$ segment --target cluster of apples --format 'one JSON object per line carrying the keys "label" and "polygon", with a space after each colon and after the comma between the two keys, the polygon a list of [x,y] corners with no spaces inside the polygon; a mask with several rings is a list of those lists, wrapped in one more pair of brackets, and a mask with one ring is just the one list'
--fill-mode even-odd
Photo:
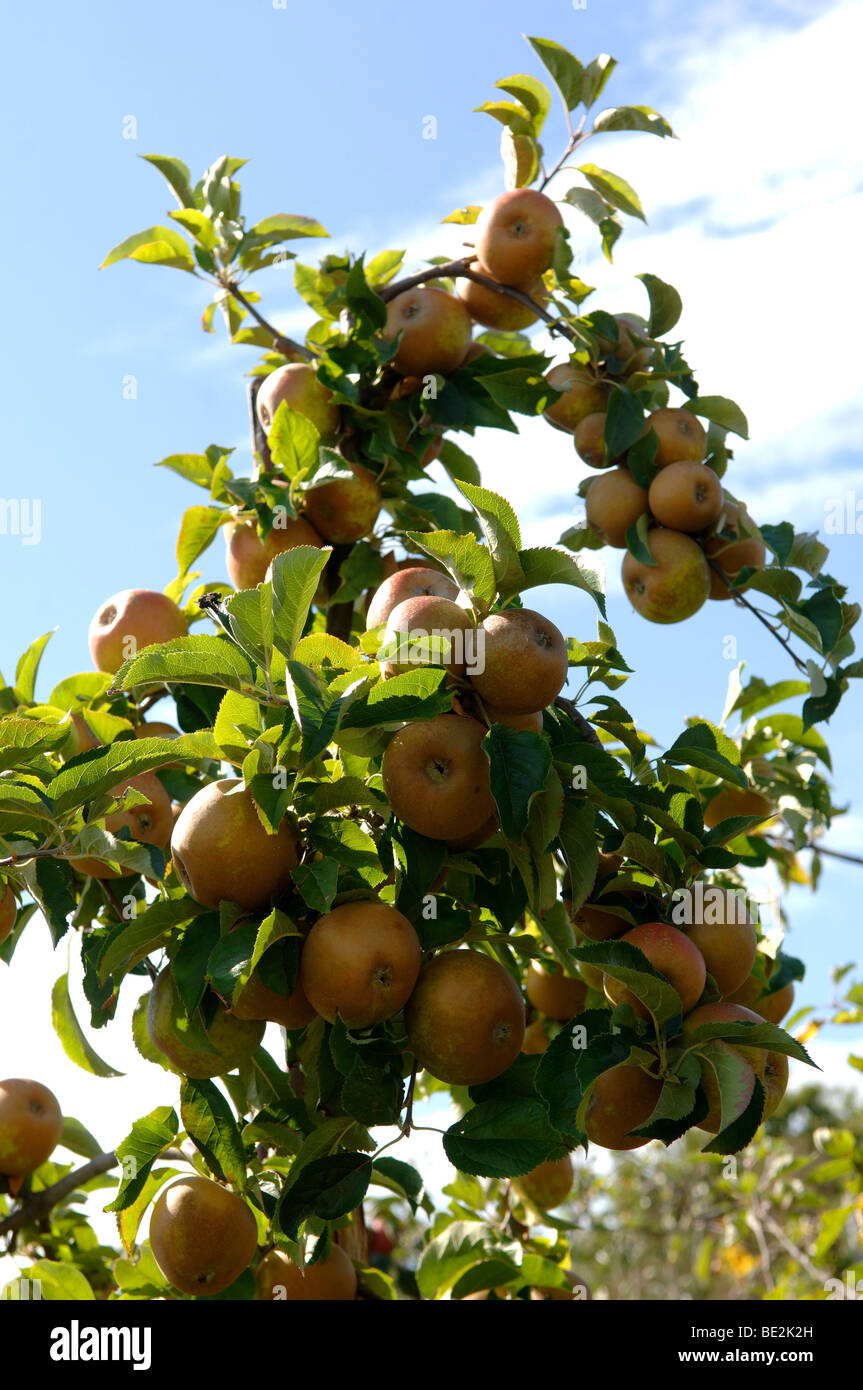
{"label": "cluster of apples", "polygon": [[[567,643],[555,624],[532,609],[510,609],[488,615],[475,627],[471,614],[458,602],[459,590],[447,574],[410,563],[386,579],[373,596],[366,616],[367,630],[380,630],[381,669],[385,679],[401,674],[418,661],[444,665],[460,688],[454,712],[407,724],[394,735],[385,752],[382,769],[384,789],[396,816],[416,832],[462,849],[484,842],[498,825],[489,783],[489,764],[480,744],[494,722],[519,730],[542,731],[542,711],[558,696],[568,677]],[[424,639],[438,633],[451,638],[450,651],[434,652]],[[473,668],[464,658],[469,638],[477,660]]]}
{"label": "cluster of apples", "polygon": [[[655,919],[657,904],[647,893],[628,884],[617,888],[615,881],[622,864],[620,856],[601,853],[593,894],[573,917],[583,944],[620,939],[638,948],[680,995],[683,1014],[682,1041],[707,1023],[779,1023],[791,1009],[795,991],[790,983],[770,993],[756,967],[758,943],[755,925],[732,890],[713,888],[701,920],[681,928]],[[526,979],[527,998],[537,1015],[526,1028],[523,1051],[542,1054],[550,1043],[546,1022],[564,1023],[585,1010],[589,988],[604,994],[611,1007],[628,1003],[637,1017],[647,1020],[649,1011],[613,973],[582,962],[576,974],[566,975],[532,963]],[[661,1079],[637,1065],[624,1064],[602,1074],[593,1088],[585,1120],[588,1139],[599,1146],[622,1151],[639,1147],[650,1141],[629,1132],[648,1121],[663,1089]],[[766,1092],[763,1120],[773,1115],[788,1085],[788,1060],[784,1054],[734,1043],[733,1048],[747,1063],[744,1104],[751,1100],[757,1076]],[[719,1092],[713,1068],[704,1061],[701,1079],[710,1110],[698,1127],[717,1134],[721,1123]],[[709,972],[722,998],[699,1005]],[[762,963],[768,985],[774,962],[765,956]],[[631,916],[647,918],[633,927]]]}
{"label": "cluster of apples", "polygon": [[[627,532],[643,518],[647,520],[646,546],[653,564],[627,551],[622,564],[623,586],[635,609],[649,621],[672,624],[692,616],[708,598],[722,600],[733,596],[729,583],[746,567],[763,567],[767,554],[760,538],[742,533],[741,522],[753,525],[743,505],[725,496],[718,474],[705,462],[709,439],[699,419],[689,410],[665,407],[649,414],[643,433],[652,430],[656,438],[655,475],[648,489],[640,485],[627,464],[627,455],[608,461],[604,429],[611,385],[586,368],[564,365],[553,369],[546,379],[565,394],[543,413],[552,424],[573,434],[577,453],[588,466],[606,471],[590,482],[586,495],[587,523],[610,547],[627,550]],[[645,369],[650,355],[634,321],[620,315],[615,351],[624,378]]]}

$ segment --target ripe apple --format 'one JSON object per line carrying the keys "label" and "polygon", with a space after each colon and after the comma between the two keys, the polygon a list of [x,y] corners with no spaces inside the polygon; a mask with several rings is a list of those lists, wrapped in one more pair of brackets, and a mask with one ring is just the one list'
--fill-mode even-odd
{"label": "ripe apple", "polygon": [[708,828],[713,829],[726,819],[745,816],[758,816],[766,820],[774,814],[774,808],[766,797],[753,788],[745,789],[723,785],[718,792],[704,807],[704,823]]}
{"label": "ripe apple", "polygon": [[721,994],[728,997],[745,982],[754,964],[757,946],[755,927],[741,899],[731,889],[721,889],[714,886],[709,891],[703,913],[704,921],[685,925],[685,933],[702,954],[708,971],[713,977]]}
{"label": "ripe apple", "polygon": [[299,979],[289,997],[281,995],[263,983],[256,968],[237,1003],[227,1010],[229,1015],[244,1021],[269,1021],[277,1023],[291,1031],[306,1027],[318,1015],[306,997]]}
{"label": "ripe apple", "polygon": [[186,618],[174,602],[163,593],[141,589],[129,589],[115,594],[102,605],[93,617],[89,631],[90,655],[97,669],[109,673],[117,672],[125,660],[137,655],[146,647],[186,636],[188,629]]}
{"label": "ripe apple", "polygon": [[461,299],[438,288],[420,286],[397,295],[388,305],[386,322],[381,336],[387,341],[392,341],[401,333],[401,339],[391,365],[403,376],[422,378],[432,374],[446,374],[461,365],[471,339],[473,322]]}
{"label": "ripe apple", "polygon": [[542,615],[530,609],[506,609],[483,619],[479,629],[478,670],[470,673],[471,684],[483,701],[488,700],[496,709],[513,714],[531,714],[543,709],[555,699],[565,684],[568,673],[568,658],[566,641],[557,627]]}
{"label": "ripe apple", "polygon": [[657,436],[658,445],[655,463],[659,468],[685,459],[700,462],[704,460],[707,450],[707,435],[699,420],[691,411],[681,408],[663,408],[653,412],[647,419],[647,429],[652,428]]}
{"label": "ripe apple", "polygon": [[352,479],[336,479],[304,492],[304,517],[325,541],[335,544],[350,544],[370,534],[376,522],[381,507],[381,492],[376,478],[365,468],[353,462],[349,465],[353,475]]}
{"label": "ripe apple", "polygon": [[662,1083],[636,1065],[622,1064],[601,1074],[594,1084],[588,1104],[585,1120],[585,1128],[589,1142],[611,1150],[630,1150],[641,1147],[650,1142],[646,1137],[630,1135],[630,1131],[646,1123],[656,1108],[662,1089]]}
{"label": "ripe apple", "polygon": [[291,881],[291,873],[298,863],[297,841],[293,828],[285,818],[275,835],[268,834],[261,823],[252,795],[241,779],[219,779],[202,788],[184,806],[171,835],[171,853],[175,872],[186,891],[203,906],[216,910],[223,899],[235,902],[249,912],[269,904],[271,897],[283,893]]}
{"label": "ripe apple", "polygon": [[482,209],[475,226],[475,248],[479,260],[496,280],[508,285],[523,285],[544,274],[551,267],[556,247],[557,229],[565,224],[557,205],[543,193],[527,188],[521,188],[502,193]]}
{"label": "ripe apple", "polygon": [[629,552],[623,558],[622,579],[625,590],[634,608],[649,621],[662,624],[678,623],[695,614],[707,599],[710,585],[709,568],[700,546],[688,536],[672,530],[657,528],[648,532],[646,546],[655,564],[644,564]]}
{"label": "ripe apple", "polygon": [[[682,1037],[686,1041],[698,1027],[711,1023],[762,1023],[763,1019],[751,1010],[724,1000],[698,1007],[683,1020]],[[756,1076],[763,1081],[765,1068],[766,1053],[764,1049],[739,1043],[730,1043],[723,1040],[721,1045],[737,1051],[746,1061],[752,1074],[739,1098],[734,1119],[743,1113],[752,1095]],[[706,1059],[702,1063],[701,1083],[709,1105],[708,1115],[698,1124],[699,1128],[711,1133],[718,1133],[721,1125],[721,1109],[719,1088],[713,1068]],[[725,1124],[731,1120],[726,1115]]]}
{"label": "ripe apple", "polygon": [[100,741],[92,733],[82,714],[73,711],[70,716],[70,728],[68,737],[61,750],[64,760],[68,760],[82,753],[100,746]]}
{"label": "ripe apple", "polygon": [[461,364],[461,366],[466,366],[471,362],[484,355],[489,355],[495,358],[498,354],[493,353],[484,343],[475,340],[471,340]]}
{"label": "ripe apple", "polygon": [[470,613],[450,598],[437,595],[423,595],[403,600],[390,612],[377,655],[384,677],[388,678],[411,671],[419,666],[443,667],[451,674],[461,676],[465,671],[466,658],[470,654],[468,632],[473,636],[474,626]]}
{"label": "ripe apple", "polygon": [[544,725],[542,711],[538,711],[526,714],[515,714],[503,711],[484,701],[484,708],[485,714],[490,724],[497,723],[513,729],[542,733]]}
{"label": "ripe apple", "polygon": [[[687,1014],[695,1005],[703,992],[706,979],[705,961],[697,947],[686,935],[675,927],[660,921],[635,926],[619,939],[640,949],[654,968],[664,975],[680,997],[683,1014]],[[606,966],[604,988],[606,996],[613,1005],[629,1004],[638,1017],[646,1019],[650,1017],[649,1009],[624,985],[614,978],[613,971]]]}
{"label": "ripe apple", "polygon": [[[766,561],[766,549],[763,542],[756,536],[742,536],[738,539],[713,534],[703,542],[705,553],[732,581],[744,567],[762,568]],[[723,530],[739,531],[739,522],[746,510],[733,502],[725,500],[720,521]],[[727,600],[733,596],[726,580],[710,565],[711,585],[710,598],[716,600]]]}
{"label": "ripe apple", "polygon": [[519,1193],[541,1212],[551,1211],[565,1202],[572,1191],[574,1176],[572,1160],[568,1154],[559,1159],[548,1161],[539,1165],[528,1173],[514,1179],[513,1184]]}
{"label": "ripe apple", "polygon": [[509,1067],[521,1050],[525,1032],[525,1008],[519,988],[501,964],[476,950],[460,949],[440,953],[425,966],[404,1012],[409,1045],[419,1065],[440,1081],[453,1085],[474,1086],[491,1080]]}
{"label": "ripe apple", "polygon": [[22,1177],[38,1168],[49,1158],[60,1138],[63,1126],[63,1119],[59,1104],[53,1093],[41,1083],[28,1079],[12,1078],[0,1082],[0,1173],[10,1177]]}
{"label": "ripe apple", "polygon": [[160,972],[153,985],[147,1004],[146,1026],[149,1039],[179,1073],[197,1079],[210,1078],[228,1073],[249,1059],[261,1043],[265,1030],[265,1022],[256,1020],[243,1020],[229,1013],[220,1001],[206,1028],[206,1037],[212,1050],[204,1049],[191,1034],[188,1016],[170,970],[167,966]]}
{"label": "ripe apple", "polygon": [[304,992],[315,1011],[332,1024],[339,1016],[348,1028],[367,1028],[400,1012],[414,988],[422,961],[422,951],[418,937],[408,918],[380,900],[362,900],[344,903],[318,919],[307,938],[303,949],[300,978]]}
{"label": "ripe apple", "polygon": [[595,411],[581,418],[574,431],[574,443],[577,454],[589,466],[596,469],[606,468],[609,464],[604,434],[607,417],[605,411]]}
{"label": "ripe apple", "polygon": [[586,515],[589,524],[603,539],[607,545],[617,548],[627,548],[626,531],[648,511],[648,492],[637,484],[627,467],[615,467],[592,480],[586,496]]}
{"label": "ripe apple", "polygon": [[565,1022],[583,1011],[587,994],[587,987],[582,979],[560,973],[550,973],[532,961],[525,982],[526,995],[533,1007],[549,1018]]}
{"label": "ripe apple", "polygon": [[386,623],[394,608],[408,599],[435,595],[455,600],[459,593],[458,586],[445,574],[416,564],[412,564],[387,577],[373,595],[366,617],[367,630],[373,629]]}
{"label": "ripe apple", "polygon": [[10,884],[0,884],[0,945],[4,942],[12,932],[16,922],[18,905],[14,892]]}
{"label": "ripe apple", "polygon": [[762,1121],[769,1119],[777,1109],[786,1092],[789,1076],[789,1062],[786,1054],[773,1051],[766,1051],[763,1074],[761,1078],[765,1091],[765,1103]]}
{"label": "ripe apple", "polygon": [[[535,322],[538,316],[535,311],[512,297],[468,279],[460,279],[457,293],[474,321],[486,327],[503,332],[520,331]],[[521,291],[541,307],[547,303],[548,295],[541,279],[510,287]],[[490,271],[480,262],[474,268],[480,273],[490,276]]]}
{"label": "ripe apple", "polygon": [[163,1191],[153,1207],[149,1230],[151,1250],[162,1273],[178,1291],[195,1296],[215,1295],[230,1286],[249,1265],[257,1247],[257,1224],[249,1207],[241,1197],[214,1181],[198,1175],[191,1175],[173,1183]]}
{"label": "ripe apple", "polygon": [[793,1005],[795,992],[793,983],[789,982],[778,990],[762,995],[753,1007],[754,1011],[762,1016],[766,1021],[779,1025],[790,1011]]}
{"label": "ripe apple", "polygon": [[256,1299],[278,1301],[351,1301],[356,1298],[357,1276],[351,1259],[340,1246],[333,1244],[327,1257],[306,1265],[302,1269],[281,1250],[273,1249],[264,1256],[256,1272]]}
{"label": "ripe apple", "polygon": [[550,1040],[544,1030],[544,1022],[538,1019],[527,1026],[521,1050],[525,1054],[531,1055],[542,1054],[547,1050],[550,1044]]}
{"label": "ripe apple", "polygon": [[499,822],[496,812],[475,831],[469,835],[453,838],[446,841],[447,848],[454,853],[465,852],[483,845],[499,830]]}
{"label": "ripe apple", "polygon": [[226,548],[226,567],[231,584],[238,590],[255,588],[266,579],[268,568],[275,556],[298,546],[322,547],[321,537],[305,519],[280,517],[284,524],[274,525],[265,539],[260,539],[255,521],[241,521],[230,523],[225,527]]}
{"label": "ripe apple", "polygon": [[497,812],[490,788],[488,759],[481,746],[486,730],[477,721],[446,712],[429,720],[408,724],[394,735],[385,752],[382,765],[383,788],[395,815],[413,830],[432,839],[455,841],[479,831]]}
{"label": "ripe apple", "polygon": [[574,434],[580,423],[593,414],[605,412],[608,400],[609,388],[598,380],[594,374],[586,368],[566,362],[553,367],[545,376],[546,382],[556,390],[563,393],[559,399],[545,409],[543,413],[545,419],[558,429]]}
{"label": "ripe apple", "polygon": [[[170,798],[156,775],[149,771],[122,782],[110,793],[118,798],[129,787],[148,797],[148,803],[134,805],[125,810],[112,813],[105,818],[105,829],[115,836],[121,828],[127,827],[133,840],[155,845],[161,849],[166,849],[172,834],[173,817]],[[94,857],[73,857],[69,863],[79,872],[103,881],[123,877],[130,870],[110,868],[108,864]]]}
{"label": "ripe apple", "polygon": [[340,414],[338,406],[333,403],[332,393],[318,378],[314,367],[305,363],[289,363],[278,368],[267,376],[257,395],[256,408],[259,422],[265,431],[269,432],[278,407],[283,402],[309,420],[324,440],[330,440],[339,430]]}
{"label": "ripe apple", "polygon": [[669,464],[657,473],[649,489],[649,508],[656,521],[669,529],[689,533],[703,530],[713,525],[721,514],[723,502],[722,486],[716,473],[706,464],[689,459]]}

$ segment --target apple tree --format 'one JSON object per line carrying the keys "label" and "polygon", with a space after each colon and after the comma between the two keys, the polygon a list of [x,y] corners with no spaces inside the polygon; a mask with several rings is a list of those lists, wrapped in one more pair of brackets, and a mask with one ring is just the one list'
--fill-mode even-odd
{"label": "apple tree", "polygon": [[[530,39],[543,75],[506,76],[479,109],[500,125],[505,190],[489,204],[450,211],[466,250],[406,274],[403,251],[305,253],[328,235],[312,216],[278,213],[254,220],[243,210],[239,158],[219,157],[196,182],[179,158],[147,155],[177,201],[167,221],[130,236],[105,257],[167,267],[201,281],[204,328],[257,353],[248,373],[255,470],[243,477],[228,448],[209,442],[159,461],[203,494],[179,521],[177,572],[161,594],[129,589],[108,598],[89,629],[94,668],[36,692],[45,636],[32,643],[0,690],[0,957],[11,972],[22,932],[47,929],[79,953],[90,1018],[76,1020],[65,974],[52,986],[52,1019],[68,1056],[95,1075],[112,1076],[90,1038],[109,1033],[120,994],[135,996],[134,1041],[146,1064],[164,1069],[167,1102],[103,1146],[30,1081],[0,1085],[0,1232],[58,1297],[395,1298],[397,1285],[375,1260],[363,1208],[373,1190],[424,1221],[413,1296],[575,1296],[567,1222],[547,1213],[567,1202],[586,1145],[626,1151],[654,1141],[729,1157],[759,1143],[786,1087],[788,1058],[809,1061],[803,1044],[782,1027],[805,966],[764,933],[746,896],[746,871],[772,864],[788,885],[831,823],[830,754],[822,729],[862,670],[851,634],[860,612],[826,570],[827,547],[786,520],[753,519],[735,488],[732,439],[748,435],[743,408],[700,379],[675,331],[683,308],[675,287],[645,271],[626,314],[590,309],[591,288],[573,271],[574,244],[596,235],[609,262],[627,219],[644,217],[636,190],[581,152],[608,131],[672,136],[665,118],[646,106],[599,107],[615,61],[604,55],[586,64],[549,39]],[[629,670],[589,551],[619,549],[625,590],[647,622],[693,621],[708,600],[742,607],[786,649],[788,679],[734,676],[721,725],[694,717],[661,749],[622,701]],[[517,431],[522,416],[568,434],[585,469],[586,517],[571,516],[557,546],[525,546],[513,506],[487,483],[467,447],[480,430]],[[455,1174],[450,1208],[436,1212],[419,1167],[398,1152],[443,1091],[455,1112],[439,1143]],[[288,261],[311,324],[300,343],[267,320],[254,277]],[[571,585],[595,605],[595,630],[563,633],[541,612],[546,585]],[[106,1186],[123,1249],[101,1246],[73,1197]],[[555,162],[545,153],[554,100],[563,107],[565,149]],[[261,1046],[267,1021],[282,1025],[283,1056]],[[56,1142],[87,1160],[80,1170],[51,1158]],[[547,352],[524,330],[546,328]]]}

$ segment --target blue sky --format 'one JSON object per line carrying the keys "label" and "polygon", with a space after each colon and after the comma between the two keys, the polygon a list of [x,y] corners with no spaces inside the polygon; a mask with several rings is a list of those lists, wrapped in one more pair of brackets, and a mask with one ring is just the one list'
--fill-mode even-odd
{"label": "blue sky", "polygon": [[[39,497],[43,515],[40,545],[0,533],[0,577],[7,595],[0,658],[6,678],[29,640],[60,624],[43,662],[42,694],[64,674],[89,667],[85,632],[102,599],[123,587],[164,587],[175,574],[174,544],[180,513],[200,496],[154,461],[216,441],[248,454],[244,373],[255,356],[199,329],[206,287],[175,272],[128,263],[98,272],[104,253],[124,236],[165,218],[174,202],[158,175],[135,156],[153,152],[181,156],[196,175],[224,151],[253,161],[241,174],[250,219],[278,211],[312,214],[329,227],[333,250],[410,247],[410,262],[458,247],[459,231],[437,225],[456,206],[484,201],[502,188],[497,126],[471,109],[492,96],[495,78],[540,68],[521,32],[556,38],[586,60],[605,50],[620,62],[601,104],[649,103],[670,118],[681,140],[603,136],[587,145],[584,157],[623,174],[640,192],[649,223],[628,222],[611,268],[597,255],[592,227],[571,216],[581,275],[598,288],[595,307],[641,312],[646,304],[635,273],[648,270],[677,285],[684,297],[681,331],[705,393],[735,397],[750,417],[751,442],[739,445],[728,482],[761,522],[791,519],[798,529],[819,529],[832,497],[863,497],[857,332],[863,308],[857,264],[863,229],[855,108],[861,12],[844,4],[589,0],[585,9],[557,0],[312,5],[293,0],[214,0],[207,7],[156,0],[144,9],[92,0],[82,9],[48,0],[6,16],[8,63],[2,96],[6,193],[4,303],[8,391],[1,497]],[[730,670],[728,637],[751,675],[793,675],[784,653],[731,604],[711,604],[681,628],[658,629],[633,616],[619,586],[618,557],[607,551],[610,620],[636,676],[621,694],[643,727],[669,742],[692,713],[718,719]],[[490,435],[473,446],[487,484],[512,497],[530,542],[553,543],[572,519],[581,467],[566,439],[531,421],[518,438]],[[789,898],[790,948],[812,966],[800,1002],[826,1005],[831,964],[856,958],[860,869],[827,862],[818,898],[799,888]],[[65,968],[65,943],[53,959],[41,939],[16,957],[15,1007],[32,1019],[33,1074],[73,1084],[48,1019],[48,983]],[[839,797],[851,802],[859,779],[859,708],[852,694],[829,726]],[[549,589],[541,604],[569,635],[592,638],[596,614],[586,596]],[[301,332],[307,317],[282,269],[260,282],[268,315],[287,331]],[[863,574],[859,534],[832,536],[829,569],[859,595]],[[106,1085],[78,1074],[83,1119],[96,1127]],[[863,823],[858,810],[836,826],[829,843],[859,853]],[[11,1053],[12,985],[7,971],[0,973],[0,1031]],[[135,1067],[124,1039],[98,1039],[108,1056]],[[556,110],[546,133],[549,153],[563,147],[563,122]],[[225,577],[219,543],[205,560],[204,577]],[[166,1085],[158,1076],[143,1089],[164,1102]],[[436,117],[437,139],[422,139],[423,119]],[[135,377],[137,399],[124,399],[123,382]]]}

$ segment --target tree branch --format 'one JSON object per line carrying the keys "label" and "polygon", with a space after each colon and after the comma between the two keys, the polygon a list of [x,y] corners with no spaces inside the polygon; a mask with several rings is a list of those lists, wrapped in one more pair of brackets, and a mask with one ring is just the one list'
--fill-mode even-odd
{"label": "tree branch", "polygon": [[87,1182],[116,1166],[119,1160],[114,1152],[101,1154],[73,1172],[66,1175],[56,1183],[40,1192],[30,1195],[19,1209],[0,1221],[0,1237],[13,1232],[46,1216],[57,1203]]}
{"label": "tree branch", "polygon": [[300,358],[310,362],[313,358],[313,354],[304,346],[291,339],[280,334],[276,328],[259,313],[253,305],[240,290],[236,282],[230,279],[225,279],[222,283],[223,288],[235,298],[258,324],[272,335],[274,349],[287,357]]}
{"label": "tree branch", "polygon": [[574,702],[565,697],[559,696],[554,700],[554,705],[565,712],[573,723],[577,726],[586,741],[601,749],[602,743],[596,731],[589,722],[578,710]]}
{"label": "tree branch", "polygon": [[473,255],[428,268],[382,289],[379,293],[384,302],[388,302],[401,293],[435,279],[446,278],[464,278],[511,298],[529,308],[548,325],[550,332],[560,334],[576,344],[580,342],[574,331],[563,320],[551,313],[521,290],[501,283],[471,267],[471,262],[477,258]]}

